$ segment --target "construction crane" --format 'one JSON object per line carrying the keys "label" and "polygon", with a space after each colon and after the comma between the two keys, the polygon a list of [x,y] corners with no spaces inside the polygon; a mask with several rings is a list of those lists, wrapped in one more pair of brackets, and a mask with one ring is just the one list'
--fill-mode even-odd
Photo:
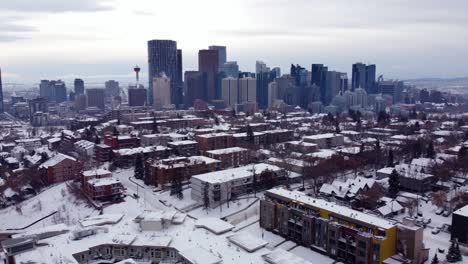
{"label": "construction crane", "polygon": [[383,75],[380,75],[377,80],[377,82],[381,82],[384,81]]}

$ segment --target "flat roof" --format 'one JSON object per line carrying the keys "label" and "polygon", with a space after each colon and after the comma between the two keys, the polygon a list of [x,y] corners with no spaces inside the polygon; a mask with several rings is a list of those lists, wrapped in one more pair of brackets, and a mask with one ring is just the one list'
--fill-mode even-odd
{"label": "flat roof", "polygon": [[344,206],[337,205],[337,204],[320,199],[316,199],[308,196],[304,193],[297,191],[291,191],[281,188],[275,188],[267,191],[269,193],[288,198],[295,201],[317,208],[326,210],[333,213],[357,220],[358,221],[381,228],[385,229],[389,229],[395,227],[395,225],[387,220],[368,214],[358,211],[352,209]]}
{"label": "flat roof", "polygon": [[257,175],[264,171],[268,169],[272,171],[278,171],[282,169],[278,167],[273,165],[263,163],[258,164],[252,164],[241,167],[224,170],[207,173],[193,176],[191,177],[199,180],[213,184],[227,182],[233,180],[244,178],[252,176],[253,172],[252,169],[254,168]]}

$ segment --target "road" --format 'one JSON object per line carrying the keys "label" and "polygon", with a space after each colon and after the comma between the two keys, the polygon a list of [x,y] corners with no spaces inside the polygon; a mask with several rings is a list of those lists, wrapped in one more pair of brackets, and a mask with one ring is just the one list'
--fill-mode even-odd
{"label": "road", "polygon": [[147,188],[140,186],[134,182],[133,175],[133,169],[125,169],[123,170],[118,170],[114,172],[114,176],[120,180],[122,184],[127,190],[127,195],[131,196],[138,193],[140,202],[150,206],[154,209],[166,210],[168,208],[160,202],[156,192],[155,194],[151,188]]}

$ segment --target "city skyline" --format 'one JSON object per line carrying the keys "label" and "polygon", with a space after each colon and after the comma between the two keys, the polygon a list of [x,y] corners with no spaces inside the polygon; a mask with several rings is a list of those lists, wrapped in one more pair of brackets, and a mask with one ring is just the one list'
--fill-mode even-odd
{"label": "city skyline", "polygon": [[[467,4],[462,1],[443,3],[436,1],[379,1],[379,3],[363,0],[350,4],[344,1],[325,2],[296,0],[293,4],[282,0],[266,1],[256,0],[229,6],[229,12],[224,12],[226,7],[211,0],[184,3],[141,1],[136,5],[126,0],[84,1],[66,1],[43,0],[40,4],[32,4],[24,0],[0,3],[1,24],[0,31],[0,44],[4,83],[23,83],[28,87],[42,79],[63,79],[67,81],[80,77],[90,83],[113,79],[130,83],[134,79],[131,67],[138,63],[142,68],[142,79],[147,79],[146,42],[151,39],[174,39],[183,51],[184,63],[183,71],[196,70],[198,50],[214,45],[227,45],[228,61],[236,60],[243,71],[255,71],[255,60],[261,60],[270,65],[280,66],[283,71],[292,63],[299,64],[308,69],[312,63],[322,63],[341,72],[351,73],[351,63],[379,64],[379,72],[388,78],[410,79],[432,77],[466,77],[467,62],[463,59],[467,53],[468,21],[463,13]],[[157,24],[170,19],[174,22],[165,28],[143,26],[149,24]],[[189,10],[201,10],[193,14]]]}

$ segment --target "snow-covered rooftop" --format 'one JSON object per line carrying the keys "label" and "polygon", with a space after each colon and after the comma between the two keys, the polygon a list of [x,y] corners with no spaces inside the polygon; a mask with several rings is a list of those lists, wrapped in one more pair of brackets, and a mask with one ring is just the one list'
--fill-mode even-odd
{"label": "snow-covered rooftop", "polygon": [[208,173],[192,176],[192,178],[196,178],[204,182],[212,183],[210,184],[220,183],[232,180],[244,178],[252,176],[254,171],[257,175],[268,169],[272,171],[279,171],[282,169],[276,166],[264,163],[260,163],[258,164],[254,164],[241,167],[218,171]]}
{"label": "snow-covered rooftop", "polygon": [[70,156],[60,153],[58,153],[58,154],[48,160],[42,164],[41,164],[39,168],[45,168],[52,167],[58,164],[63,161],[68,159],[69,160],[76,161],[76,159]]}
{"label": "snow-covered rooftop", "polygon": [[286,197],[301,203],[314,207],[327,210],[327,211],[341,215],[347,217],[352,218],[356,220],[385,229],[389,229],[394,227],[395,225],[387,220],[371,215],[357,211],[347,207],[338,205],[337,204],[320,199],[315,199],[308,196],[304,193],[296,191],[291,191],[281,188],[275,188],[266,192],[281,196]]}

